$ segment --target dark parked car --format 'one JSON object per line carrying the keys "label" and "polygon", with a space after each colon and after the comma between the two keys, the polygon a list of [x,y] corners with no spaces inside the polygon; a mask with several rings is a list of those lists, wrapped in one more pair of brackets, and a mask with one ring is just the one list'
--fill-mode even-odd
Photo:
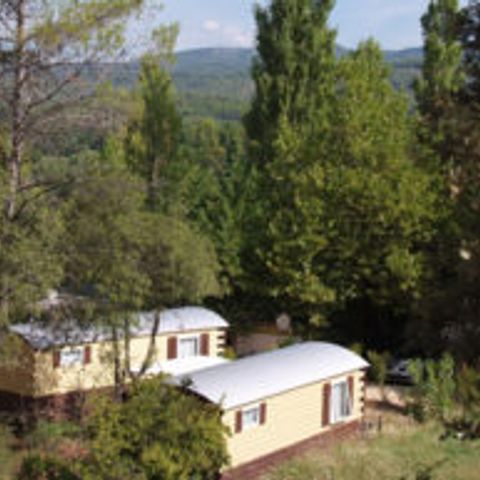
{"label": "dark parked car", "polygon": [[409,372],[408,368],[410,360],[406,359],[396,359],[391,362],[388,369],[387,374],[387,382],[392,384],[413,385],[413,380],[411,375]]}

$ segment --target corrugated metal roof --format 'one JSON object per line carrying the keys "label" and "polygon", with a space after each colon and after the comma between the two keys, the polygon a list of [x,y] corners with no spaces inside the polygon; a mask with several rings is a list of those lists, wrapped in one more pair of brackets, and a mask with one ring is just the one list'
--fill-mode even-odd
{"label": "corrugated metal roof", "polygon": [[[105,327],[97,326],[82,328],[72,320],[61,324],[45,325],[32,319],[30,323],[11,325],[10,330],[24,338],[33,348],[41,350],[55,346],[84,344],[111,340],[111,332]],[[184,307],[162,311],[158,333],[160,334],[222,328],[228,327],[228,323],[217,313],[202,307]],[[155,313],[151,312],[138,313],[138,323],[132,327],[131,337],[139,337],[151,335]]]}
{"label": "corrugated metal roof", "polygon": [[276,395],[289,390],[368,367],[368,363],[358,355],[349,350],[333,344],[321,342],[309,342],[245,358],[223,365],[176,377],[175,382],[180,385],[187,377],[192,382],[188,388],[192,391],[213,402],[220,405],[225,409],[229,409],[247,404]]}

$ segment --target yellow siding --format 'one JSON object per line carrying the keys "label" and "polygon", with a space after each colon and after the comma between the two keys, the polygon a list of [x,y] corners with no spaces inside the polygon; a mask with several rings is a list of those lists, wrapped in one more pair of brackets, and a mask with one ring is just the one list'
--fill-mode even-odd
{"label": "yellow siding", "polygon": [[[235,416],[239,408],[226,411],[223,418],[224,423],[231,429],[232,435],[227,441],[232,462],[231,466],[235,467],[254,460],[312,437],[325,430],[322,425],[323,383],[317,383],[280,394],[253,404],[245,405],[239,409],[247,409],[263,402],[267,405],[266,418],[266,424],[248,429],[236,434],[235,429]],[[363,394],[360,380],[363,376],[363,372],[356,372],[354,386],[354,404],[352,414],[348,422],[362,417],[362,400]],[[346,379],[347,375],[329,380],[330,383]]]}
{"label": "yellow siding", "polygon": [[25,396],[29,396],[33,395],[34,357],[34,352],[27,344],[17,337],[12,335],[7,337],[2,346],[2,350],[0,354],[0,390]]}
{"label": "yellow siding", "polygon": [[[114,386],[113,342],[104,342],[91,345],[91,363],[86,365],[78,365],[53,368],[53,350],[35,352],[35,380],[33,388],[34,396],[42,396],[67,393],[73,391]],[[130,351],[131,369],[140,368],[143,363],[150,344],[150,336],[131,339]],[[199,331],[186,333],[159,335],[156,339],[155,353],[152,363],[167,361],[167,339],[171,336],[187,336],[198,335],[207,331]],[[219,338],[224,336],[224,330],[210,330],[210,356],[219,356],[223,350],[218,348]],[[123,346],[122,341],[119,346]]]}

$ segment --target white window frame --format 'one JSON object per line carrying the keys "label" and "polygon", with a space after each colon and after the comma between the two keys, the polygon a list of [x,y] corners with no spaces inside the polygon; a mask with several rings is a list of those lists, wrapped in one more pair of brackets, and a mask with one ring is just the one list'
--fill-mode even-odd
{"label": "white window frame", "polygon": [[261,408],[259,404],[254,406],[242,409],[242,430],[248,430],[259,427],[261,424]]}
{"label": "white window frame", "polygon": [[[179,336],[177,339],[177,359],[194,358],[200,356],[201,342],[199,335],[190,335],[188,336]],[[182,348],[182,341],[195,341],[195,353],[192,355],[183,355]]]}
{"label": "white window frame", "polygon": [[60,357],[59,366],[64,368],[73,367],[77,365],[83,365],[85,361],[85,347],[82,346],[78,347],[70,347],[61,349],[59,353]]}
{"label": "white window frame", "polygon": [[[352,402],[348,380],[344,379],[333,383],[332,384],[330,399],[330,413],[331,423],[333,424],[342,422],[351,417],[353,408],[352,407]],[[336,387],[343,387],[346,397],[343,401],[341,396],[339,400],[342,404],[338,408],[338,412],[335,403],[335,391]],[[347,405],[346,412],[342,409]]]}

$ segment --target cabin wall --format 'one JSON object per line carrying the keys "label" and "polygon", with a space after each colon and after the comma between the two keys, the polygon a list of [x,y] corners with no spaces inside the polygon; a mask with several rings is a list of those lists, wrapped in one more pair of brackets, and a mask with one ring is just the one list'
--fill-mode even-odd
{"label": "cabin wall", "polygon": [[[110,387],[114,386],[114,342],[104,342],[89,345],[91,354],[89,364],[80,364],[68,366],[54,366],[54,350],[35,352],[35,366],[33,395],[37,397],[63,394],[79,390],[87,390]],[[151,363],[163,362],[167,361],[167,344],[168,338],[173,336],[181,338],[205,333],[209,333],[209,356],[218,356],[222,354],[224,349],[225,333],[223,329],[214,330],[163,334],[156,337],[155,352]],[[132,370],[138,369],[142,366],[147,354],[150,344],[150,337],[133,338],[130,343],[130,360]],[[124,356],[123,342],[119,342],[120,354]]]}
{"label": "cabin wall", "polygon": [[[321,382],[299,388],[238,408],[226,411],[223,418],[224,423],[230,428],[232,435],[227,441],[232,463],[230,467],[234,468],[293,445],[313,437],[323,432],[329,431],[341,425],[360,420],[363,416],[364,392],[364,372],[359,371],[331,379],[326,382]],[[354,400],[351,414],[344,422],[322,427],[323,393],[323,387],[325,383],[333,383],[347,379],[348,375],[354,377]],[[237,411],[257,406],[262,403],[266,403],[266,420],[264,424],[260,425],[235,433]]]}

